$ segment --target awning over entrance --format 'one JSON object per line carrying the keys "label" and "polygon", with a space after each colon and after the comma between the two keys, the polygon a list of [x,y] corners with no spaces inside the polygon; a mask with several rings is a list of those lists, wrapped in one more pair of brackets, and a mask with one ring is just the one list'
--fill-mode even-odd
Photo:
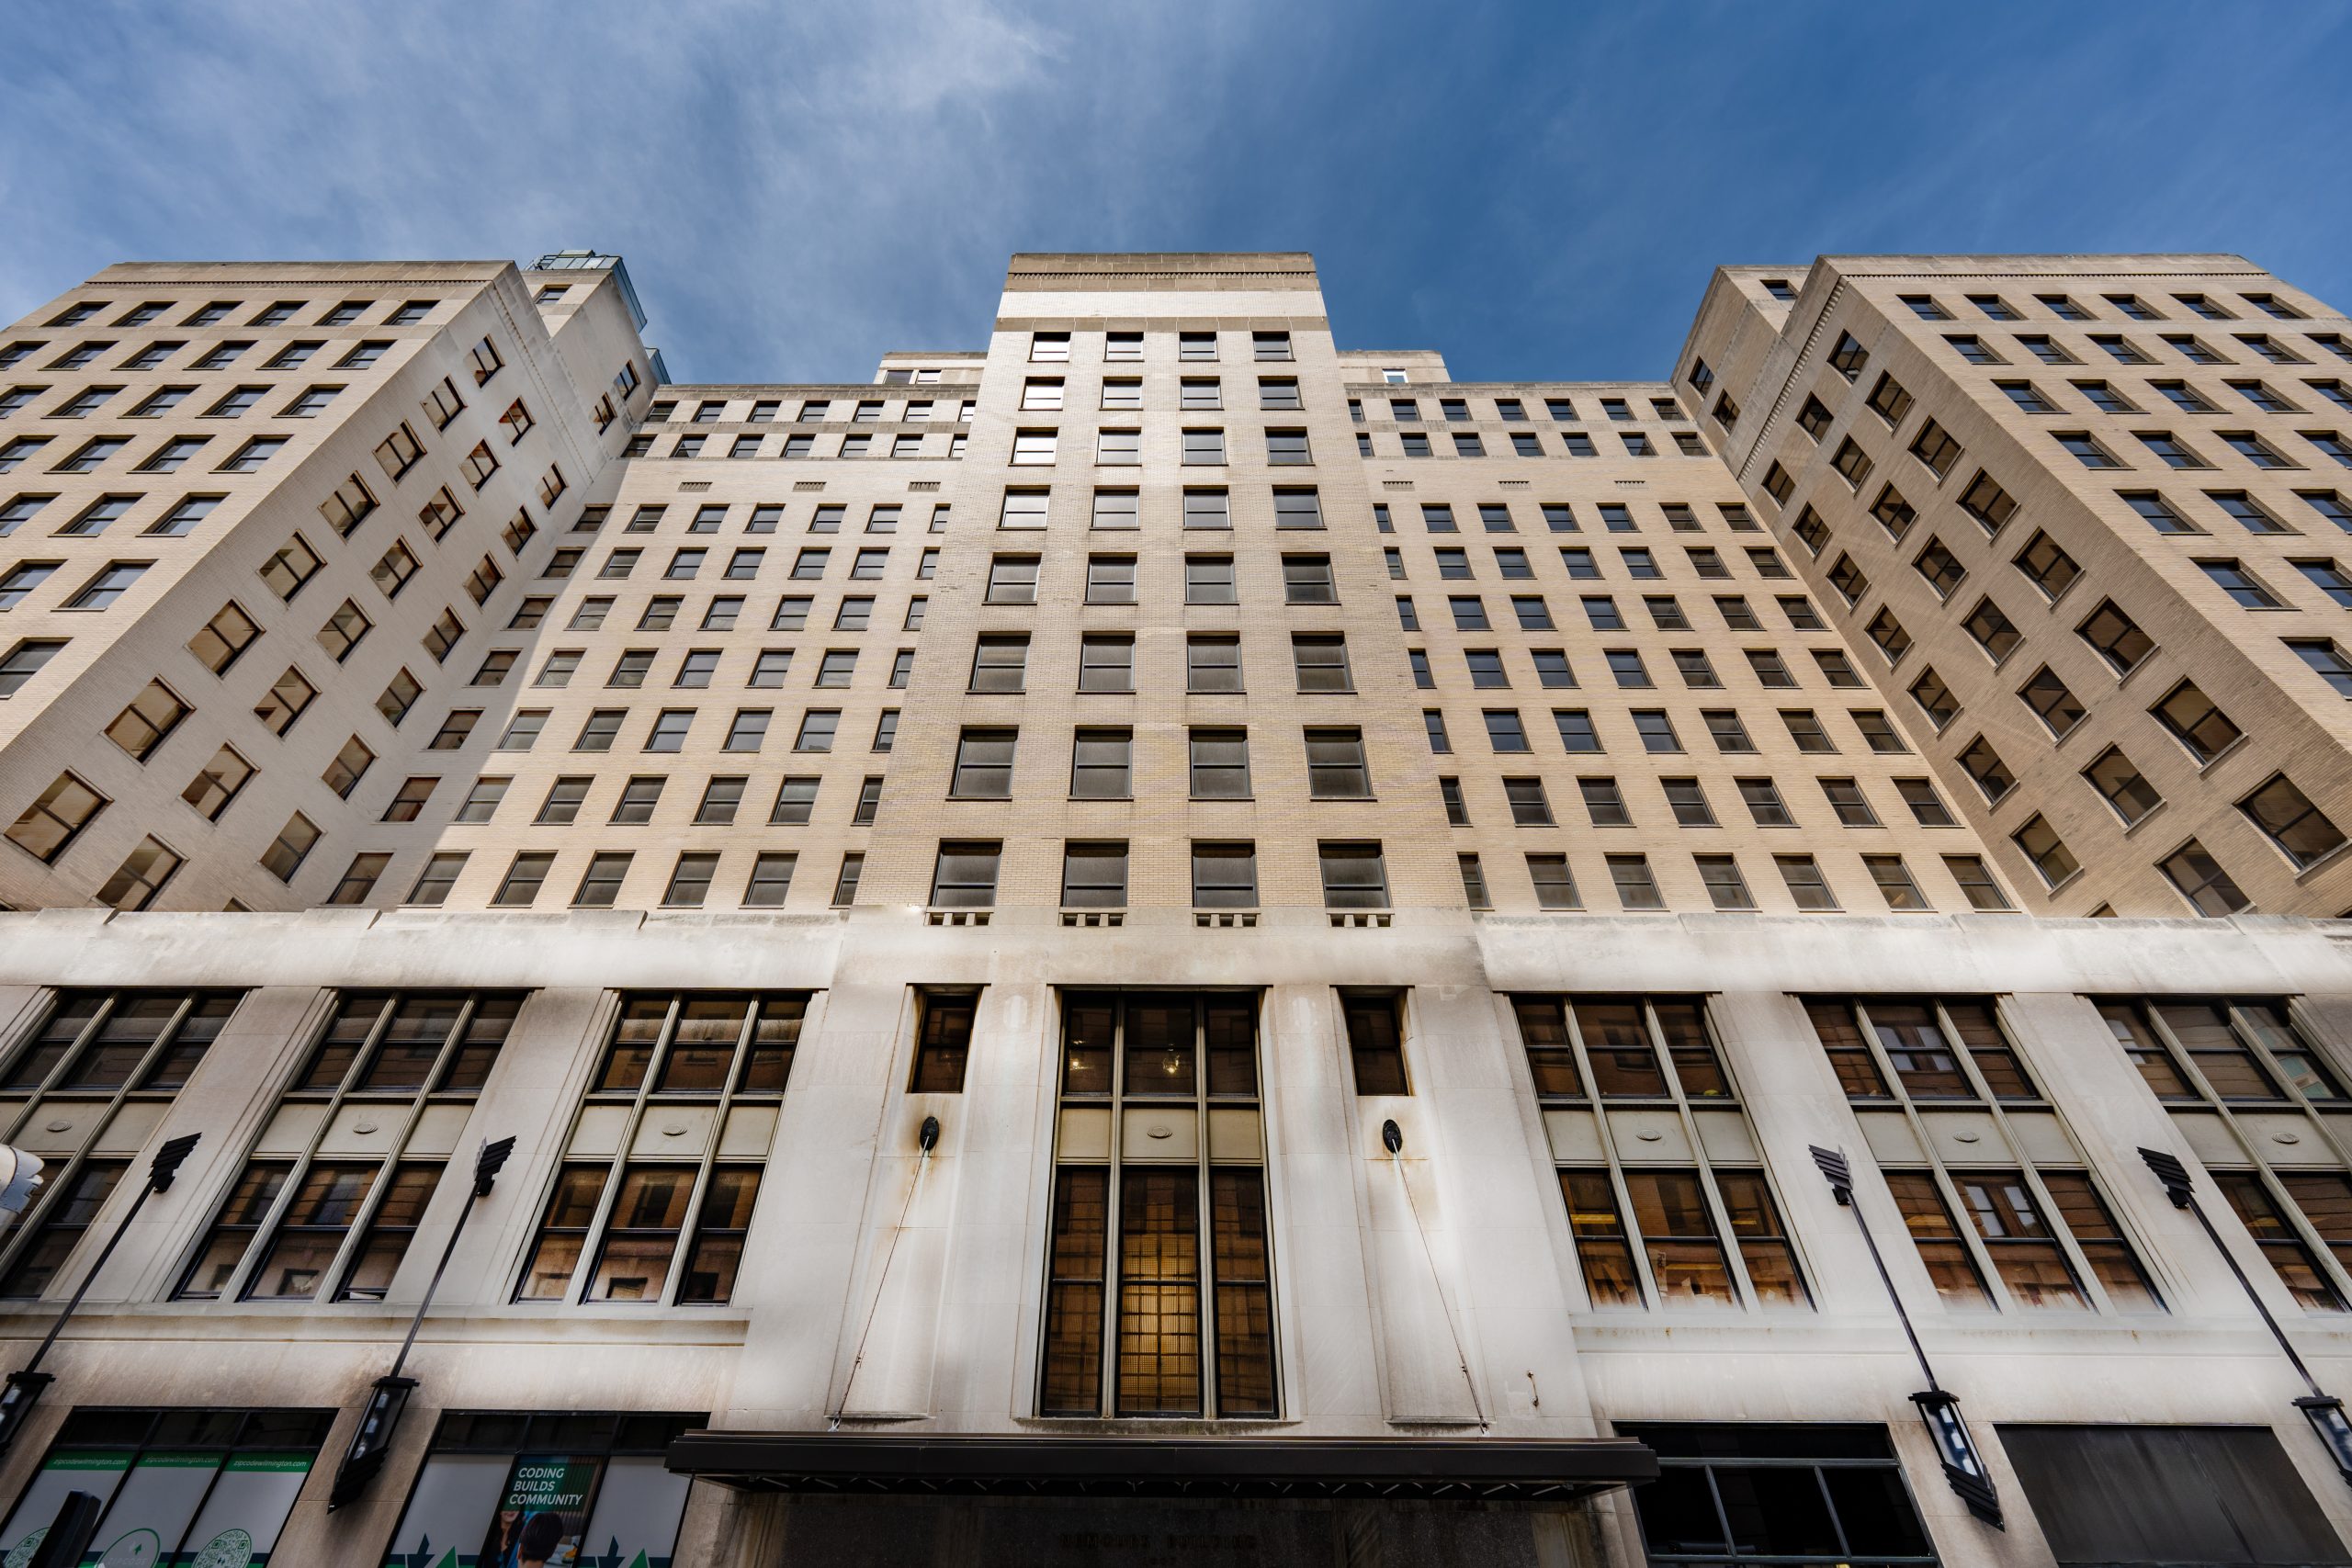
{"label": "awning over entrance", "polygon": [[743,1489],[798,1494],[1146,1497],[1372,1498],[1555,1503],[1656,1478],[1659,1467],[1653,1450],[1638,1441],[1613,1438],[1555,1441],[1108,1437],[902,1436],[862,1434],[695,1430],[681,1435],[667,1450],[668,1469]]}

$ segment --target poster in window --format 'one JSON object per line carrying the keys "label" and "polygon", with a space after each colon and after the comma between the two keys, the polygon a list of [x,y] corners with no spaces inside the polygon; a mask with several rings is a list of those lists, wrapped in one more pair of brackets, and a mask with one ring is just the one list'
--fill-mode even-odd
{"label": "poster in window", "polygon": [[517,1455],[475,1561],[476,1568],[575,1568],[588,1508],[604,1464],[600,1457]]}
{"label": "poster in window", "polygon": [[669,1473],[659,1455],[603,1456],[443,1453],[428,1461],[381,1568],[670,1568],[690,1478]]}

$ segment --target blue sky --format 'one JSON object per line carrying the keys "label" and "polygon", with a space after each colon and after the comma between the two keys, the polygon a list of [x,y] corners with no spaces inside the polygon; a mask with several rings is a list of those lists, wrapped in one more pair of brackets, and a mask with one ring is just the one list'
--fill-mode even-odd
{"label": "blue sky", "polygon": [[2352,299],[2352,6],[2281,5],[1740,5],[1222,4],[651,5],[221,0],[202,6],[17,0],[0,14],[9,89],[0,96],[0,320],[13,319],[114,259],[516,258],[587,244],[625,254],[673,372],[683,380],[865,380],[883,350],[978,346],[1012,250],[1311,249],[1343,346],[1440,348],[1460,378],[1662,377],[1713,265],[1865,251],[2213,250],[2243,253],[2339,305]]}

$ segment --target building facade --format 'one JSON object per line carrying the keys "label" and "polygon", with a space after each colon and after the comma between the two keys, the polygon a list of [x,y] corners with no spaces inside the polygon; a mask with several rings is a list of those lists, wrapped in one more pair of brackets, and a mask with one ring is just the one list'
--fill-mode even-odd
{"label": "building facade", "polygon": [[[2352,1370],[2352,997],[2340,611],[2351,605],[2352,322],[2236,256],[1854,257],[1718,272],[1667,381],[1460,383],[1432,352],[1341,349],[1304,254],[1016,255],[984,351],[891,354],[854,386],[671,385],[616,257],[498,264],[119,265],[65,293],[0,338],[0,1138],[47,1161],[47,1185],[0,1242],[0,1316],[18,1366],[85,1284],[0,1468],[6,1551],[88,1490],[123,1561],[443,1563],[1864,1562],[2345,1562],[2352,1506],[2280,1337],[2330,1391]],[[363,1409],[429,1292],[405,1404],[373,1483],[327,1506]],[[1952,1485],[1915,1393],[1956,1394],[1981,1473]],[[2184,1159],[2197,1210],[2176,1209],[2140,1150]],[[184,1166],[150,1191],[157,1152],[193,1133]],[[479,1191],[479,1149],[511,1136],[512,1156]]]}

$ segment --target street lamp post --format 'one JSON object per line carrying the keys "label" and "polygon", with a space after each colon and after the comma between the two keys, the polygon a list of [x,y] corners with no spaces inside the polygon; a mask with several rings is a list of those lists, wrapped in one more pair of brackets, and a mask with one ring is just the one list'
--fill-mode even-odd
{"label": "street lamp post", "polygon": [[396,1427],[418,1380],[402,1375],[402,1369],[464,1229],[480,1199],[491,1193],[497,1174],[513,1151],[515,1140],[511,1136],[493,1143],[484,1142],[478,1155],[471,1192],[449,1236],[390,1373],[378,1379],[334,1482],[327,1503],[330,1512],[358,1499],[384,1465]]}
{"label": "street lamp post", "polygon": [[1948,1483],[1973,1517],[1997,1529],[2005,1529],[1997,1494],[1983,1459],[1961,1415],[1959,1396],[1940,1388],[1862,1213],[1854,1201],[1850,1166],[1843,1153],[1812,1145],[1809,1150],[1838,1204],[1851,1210],[1878,1273],[1928,1384],[1925,1391],[1912,1394],[1936,1448]]}
{"label": "street lamp post", "polygon": [[5,1454],[21,1430],[27,1416],[54,1377],[38,1369],[151,1195],[168,1190],[180,1167],[201,1138],[199,1134],[188,1134],[166,1141],[153,1158],[146,1180],[80,1283],[25,1366],[8,1375],[0,1391],[0,1454]]}
{"label": "street lamp post", "polygon": [[2292,1401],[2326,1447],[2340,1473],[2352,1483],[2352,1422],[2347,1420],[2343,1400],[2325,1393],[2301,1358],[2196,1198],[2191,1177],[2182,1161],[2169,1153],[2141,1146],[2137,1152],[2163,1185],[2173,1206],[2193,1213],[2309,1392]]}

